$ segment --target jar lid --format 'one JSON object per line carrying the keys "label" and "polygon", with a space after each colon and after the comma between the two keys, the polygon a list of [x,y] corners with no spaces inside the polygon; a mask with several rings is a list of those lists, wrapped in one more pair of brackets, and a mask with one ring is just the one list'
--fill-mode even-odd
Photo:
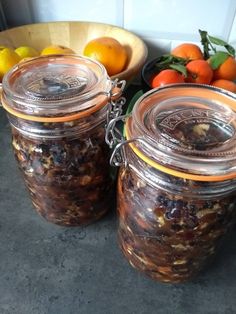
{"label": "jar lid", "polygon": [[166,172],[180,177],[199,180],[210,180],[214,181],[236,177],[236,101],[236,95],[207,85],[187,84],[176,84],[166,86],[162,88],[152,90],[141,97],[135,104],[132,115],[126,122],[126,135],[128,140],[133,139],[139,139],[130,145],[137,155],[156,168]]}
{"label": "jar lid", "polygon": [[3,83],[3,105],[21,115],[41,117],[48,117],[65,116],[84,111],[97,105],[106,103],[111,89],[112,84],[103,65],[91,59],[85,57],[73,55],[51,55],[47,56],[41,56],[19,64],[15,66],[4,76]]}

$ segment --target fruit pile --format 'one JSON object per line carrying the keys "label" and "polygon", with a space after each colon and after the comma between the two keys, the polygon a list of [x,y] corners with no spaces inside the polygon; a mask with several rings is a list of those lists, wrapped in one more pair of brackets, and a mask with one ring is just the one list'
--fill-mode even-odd
{"label": "fruit pile", "polygon": [[[125,69],[126,64],[128,57],[127,52],[123,45],[118,41],[111,37],[99,37],[88,42],[85,46],[83,51],[83,55],[89,57],[98,61],[103,64],[107,71],[108,75],[112,76],[120,72]],[[40,52],[32,47],[26,46],[22,46],[15,49],[8,47],[0,46],[0,83],[4,75],[7,72],[16,64],[29,58],[37,57],[41,55],[58,54],[74,54],[75,52],[71,49],[67,47],[59,45],[51,45],[46,47]]]}
{"label": "fruit pile", "polygon": [[[211,36],[205,31],[199,30],[201,38],[201,42],[203,49],[196,45],[191,43],[185,43],[178,46],[168,54],[161,56],[157,61],[155,65],[155,74],[151,79],[151,87],[153,88],[174,83],[192,83],[207,84],[223,88],[232,92],[236,92],[236,85],[234,81],[236,78],[236,70],[235,49],[226,42],[220,39]],[[221,47],[220,51],[215,47]]]}

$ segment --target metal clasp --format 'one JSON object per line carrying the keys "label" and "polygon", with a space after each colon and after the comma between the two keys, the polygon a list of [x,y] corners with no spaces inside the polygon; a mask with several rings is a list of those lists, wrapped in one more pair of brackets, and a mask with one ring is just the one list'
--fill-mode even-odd
{"label": "metal clasp", "polygon": [[117,128],[117,123],[118,121],[122,121],[126,120],[124,114],[122,117],[123,106],[127,100],[123,97],[119,97],[121,96],[124,89],[126,83],[124,80],[120,81],[117,79],[112,82],[112,87],[109,96],[109,105],[107,113],[107,117],[106,130],[105,140],[106,142],[109,146],[111,148],[117,143],[122,141],[123,137],[122,133],[119,128]]}
{"label": "metal clasp", "polygon": [[[120,123],[118,122],[123,122],[129,117],[131,113],[126,115],[122,115],[122,108],[126,101],[124,97],[117,98],[121,95],[121,91],[124,89],[125,81],[121,81],[115,80],[113,83],[114,85],[111,91],[110,100],[110,105],[109,110],[107,116],[107,121],[105,139],[106,143],[108,144],[110,148],[114,148],[110,160],[110,165],[119,167],[123,165],[127,167],[127,161],[125,148],[124,146],[139,139],[137,138],[126,140],[123,134],[122,129],[122,125],[116,125]],[[117,95],[111,92],[118,89]]]}
{"label": "metal clasp", "polygon": [[109,105],[107,113],[107,124],[108,124],[110,120],[119,116],[122,114],[122,109],[126,101],[125,97],[121,97],[122,94],[125,87],[126,81],[123,80],[119,81],[117,79],[112,82],[112,86],[111,90],[109,94]]}
{"label": "metal clasp", "polygon": [[110,158],[110,165],[113,166],[118,166],[116,167],[122,166],[122,165],[126,167],[127,165],[127,160],[125,148],[124,146],[127,144],[131,143],[135,141],[136,141],[136,139],[132,139],[130,140],[124,140],[116,145],[114,149]]}
{"label": "metal clasp", "polygon": [[126,152],[125,149],[125,145],[128,144],[135,142],[137,142],[147,147],[149,147],[149,144],[142,138],[138,137],[127,140],[123,137],[123,140],[116,145],[111,156],[110,160],[110,164],[113,166],[122,166],[122,165],[126,167],[128,163],[127,162]]}
{"label": "metal clasp", "polygon": [[105,141],[109,146],[111,148],[118,143],[123,142],[125,139],[122,133],[121,128],[121,124],[120,127],[117,127],[117,123],[120,121],[124,122],[127,117],[127,115],[120,115],[110,120],[106,127]]}
{"label": "metal clasp", "polygon": [[111,119],[106,128],[106,132],[105,139],[106,143],[108,144],[110,148],[114,148],[110,160],[110,165],[113,166],[118,166],[116,167],[123,166],[121,165],[127,166],[127,160],[125,148],[124,146],[135,141],[139,141],[141,139],[137,138],[131,139],[130,140],[126,140],[121,130],[120,131],[121,127],[117,127],[117,123],[122,122],[120,121],[124,122],[126,118],[127,118],[131,115],[130,114],[126,115],[122,115],[118,117]]}

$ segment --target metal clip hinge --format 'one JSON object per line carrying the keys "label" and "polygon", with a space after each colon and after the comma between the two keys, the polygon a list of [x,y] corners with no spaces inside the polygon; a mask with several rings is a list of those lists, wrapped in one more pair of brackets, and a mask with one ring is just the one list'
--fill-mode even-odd
{"label": "metal clip hinge", "polygon": [[111,166],[115,166],[119,167],[120,166],[124,166],[126,167],[128,163],[127,162],[126,152],[124,146],[125,145],[133,142],[140,139],[136,138],[133,138],[135,139],[125,140],[121,141],[123,142],[118,143],[114,149],[110,159],[110,164]]}
{"label": "metal clip hinge", "polygon": [[121,115],[112,119],[111,119],[106,127],[105,141],[109,146],[111,148],[118,143],[123,142],[125,139],[123,135],[121,130],[117,127],[117,123],[118,121],[122,121],[124,122],[127,116],[125,115]]}

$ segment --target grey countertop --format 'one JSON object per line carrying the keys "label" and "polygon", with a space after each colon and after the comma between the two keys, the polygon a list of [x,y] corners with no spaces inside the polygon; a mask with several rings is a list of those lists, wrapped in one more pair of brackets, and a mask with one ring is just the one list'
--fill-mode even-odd
{"label": "grey countertop", "polygon": [[11,147],[11,141],[10,128],[4,111],[0,107],[0,314],[134,314],[201,314],[227,314],[236,313],[236,229],[231,233],[212,264],[192,282],[173,285],[156,282],[146,277],[135,270],[129,265],[118,248],[116,235],[117,221],[115,209],[98,222],[85,228],[65,228],[48,223],[35,212],[14,159]]}

